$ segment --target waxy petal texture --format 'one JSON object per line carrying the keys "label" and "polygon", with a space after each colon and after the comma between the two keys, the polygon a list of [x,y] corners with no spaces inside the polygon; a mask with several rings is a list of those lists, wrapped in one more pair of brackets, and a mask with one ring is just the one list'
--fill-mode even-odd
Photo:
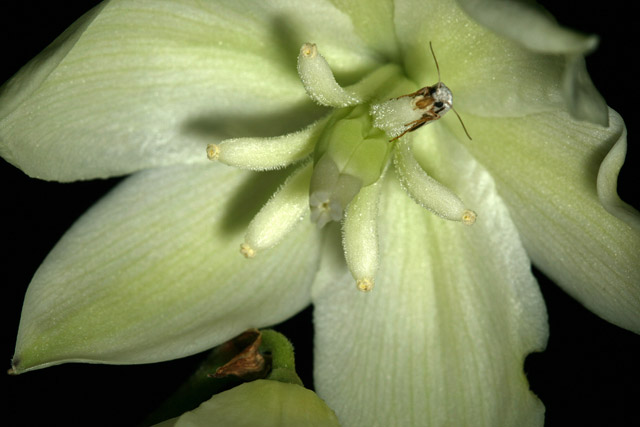
{"label": "waxy petal texture", "polygon": [[159,169],[137,174],[129,178],[78,220],[52,251],[34,276],[25,300],[14,361],[17,372],[70,361],[99,362],[119,364],[144,363],[172,359],[196,353],[221,343],[249,328],[267,326],[287,319],[306,306],[310,300],[308,283],[314,278],[318,262],[319,240],[316,229],[307,218],[279,245],[248,261],[238,252],[248,223],[285,176],[281,173],[257,174],[221,166],[199,166],[191,165]]}
{"label": "waxy petal texture", "polygon": [[33,64],[44,62],[45,72],[33,71],[36,66],[28,66],[14,78],[0,103],[4,106],[0,118],[0,155],[30,175],[42,179],[66,181],[122,175],[141,169],[172,164],[207,162],[202,154],[207,143],[233,136],[272,136],[299,129],[323,112],[307,98],[296,72],[295,59],[300,45],[310,39],[322,46],[324,54],[339,75],[360,76],[376,63],[371,53],[355,34],[347,16],[325,1],[294,3],[283,1],[258,2],[243,0],[201,2],[192,0],[131,2],[114,0],[105,5],[97,17],[56,43],[62,45],[49,62],[37,58]]}
{"label": "waxy petal texture", "polygon": [[[640,217],[636,211],[620,202],[616,193],[616,177],[626,150],[626,135],[622,118],[611,109],[608,128],[573,120],[565,113],[531,115],[525,118],[497,119],[466,117],[469,127],[473,129],[475,141],[467,147],[487,168],[495,179],[500,193],[507,203],[529,254],[535,264],[566,291],[596,314],[617,325],[640,333]],[[620,219],[607,211],[607,207],[620,215]],[[613,147],[613,153],[605,158]],[[618,213],[621,207],[625,213]]]}
{"label": "waxy petal texture", "polygon": [[608,118],[608,109],[605,101],[593,84],[587,72],[583,56],[594,50],[598,42],[597,37],[584,35],[558,25],[552,16],[533,3],[514,1],[488,0],[458,0],[458,4],[476,21],[506,39],[511,40],[531,51],[543,54],[560,56],[562,60],[562,94],[567,107],[573,117],[606,126]]}
{"label": "waxy petal texture", "polygon": [[[455,142],[436,144],[426,136],[416,141],[416,146],[423,146],[435,162],[443,162],[448,167],[429,171],[455,190],[478,212],[478,221],[470,227],[440,219],[417,205],[402,191],[392,173],[383,189],[380,211],[380,264],[374,292],[353,293],[353,280],[348,273],[340,273],[342,261],[329,250],[324,253],[319,282],[314,287],[316,338],[316,390],[334,410],[344,425],[369,425],[542,426],[544,406],[530,391],[523,370],[524,357],[530,352],[544,348],[547,336],[546,312],[537,284],[530,271],[530,264],[508,212],[495,190],[491,177]],[[327,250],[339,243],[329,243]]]}
{"label": "waxy petal texture", "polygon": [[[562,89],[560,84],[564,62],[563,57],[546,55],[526,50],[516,43],[504,38],[475,22],[452,1],[439,1],[399,0],[396,5],[394,18],[404,66],[409,77],[413,79],[419,87],[436,84],[438,75],[428,42],[432,43],[439,64],[442,81],[453,91],[455,108],[462,114],[469,112],[485,116],[520,116],[534,112],[555,110],[563,106]],[[443,120],[456,120],[451,115]]]}

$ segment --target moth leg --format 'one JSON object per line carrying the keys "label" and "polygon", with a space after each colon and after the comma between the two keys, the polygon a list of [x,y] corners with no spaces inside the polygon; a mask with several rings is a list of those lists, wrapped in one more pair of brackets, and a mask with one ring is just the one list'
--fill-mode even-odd
{"label": "moth leg", "polygon": [[441,116],[436,113],[427,112],[423,114],[421,118],[405,124],[404,126],[410,126],[403,133],[390,140],[389,142],[393,142],[406,134],[406,133],[411,132],[416,130],[422,126],[432,121],[438,120]]}

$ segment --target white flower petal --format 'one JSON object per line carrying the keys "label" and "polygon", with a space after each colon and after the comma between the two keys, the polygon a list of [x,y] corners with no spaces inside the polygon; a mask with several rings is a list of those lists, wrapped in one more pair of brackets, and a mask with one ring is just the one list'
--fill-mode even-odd
{"label": "white flower petal", "polygon": [[[579,54],[568,45],[559,53],[550,48],[543,52],[523,48],[522,44],[507,37],[491,27],[484,27],[473,20],[453,2],[408,0],[401,0],[396,3],[395,19],[399,42],[403,52],[404,65],[410,77],[420,86],[431,85],[437,82],[438,76],[428,45],[431,40],[438,60],[443,81],[454,93],[454,106],[460,111],[488,117],[515,116],[567,108],[581,118],[606,125],[606,105],[589,79]],[[545,34],[536,27],[529,32],[529,27],[515,24],[509,19],[504,19],[502,23],[527,38],[534,39]],[[583,41],[585,49],[594,47],[591,40],[555,25],[554,31]],[[548,43],[561,37],[554,33],[548,37]],[[500,2],[507,10],[512,2]],[[527,16],[524,12],[518,15],[523,19]]]}
{"label": "white flower petal", "polygon": [[392,62],[397,62],[399,53],[397,44],[393,18],[394,14],[394,5],[392,0],[370,0],[366,1],[356,0],[331,0],[336,7],[349,16],[354,27],[356,34],[364,40],[368,47],[377,53],[379,57]]}
{"label": "white flower petal", "polygon": [[[543,114],[522,118],[496,119],[465,117],[469,128],[473,129],[474,141],[468,145],[469,150],[488,168],[496,180],[500,194],[508,204],[528,252],[535,264],[566,291],[592,311],[612,323],[640,333],[640,217],[637,211],[620,203],[616,193],[616,178],[626,150],[626,137],[622,118],[610,109],[610,128],[574,121],[566,113]],[[613,216],[607,209],[620,217]]]}
{"label": "white flower petal", "polygon": [[583,56],[594,50],[598,42],[597,37],[584,35],[560,26],[551,15],[533,3],[513,1],[485,0],[457,0],[461,7],[475,20],[500,35],[521,45],[530,50],[544,54],[563,55],[565,62],[563,74],[563,95],[570,113],[576,118],[607,126],[608,115],[606,103],[593,84],[587,72]]}
{"label": "white flower petal", "polygon": [[489,0],[456,0],[462,9],[476,21],[502,36],[515,41],[528,49],[551,54],[583,54],[594,49],[597,44],[597,36],[587,36],[559,26],[552,16],[535,3],[519,1]]}
{"label": "white flower petal", "polygon": [[309,284],[316,271],[319,251],[316,227],[307,218],[279,245],[250,260],[244,258],[239,251],[248,222],[284,178],[282,172],[257,174],[221,166],[177,166],[139,173],[129,178],[82,217],[64,236],[37,271],[27,293],[22,315],[14,363],[18,372],[70,361],[100,362],[119,364],[155,362],[193,354],[221,343],[249,328],[268,326],[290,317],[309,303]]}
{"label": "white flower petal", "polygon": [[295,130],[308,123],[319,111],[308,98],[296,72],[296,58],[300,45],[310,39],[322,46],[323,51],[335,72],[358,76],[371,69],[374,63],[362,41],[354,34],[349,18],[325,1],[309,2],[226,0],[212,2],[147,0],[147,1],[110,1],[81,34],[57,41],[59,54],[53,55],[39,72],[30,66],[16,76],[0,102],[4,105],[0,119],[0,155],[34,177],[66,181],[118,175],[159,165],[204,162],[203,152],[207,143],[231,136],[269,136]]}
{"label": "white flower petal", "polygon": [[479,220],[471,227],[441,219],[415,204],[400,188],[392,173],[385,186],[380,207],[380,266],[374,290],[366,294],[354,291],[350,274],[344,271],[341,258],[324,255],[319,280],[313,290],[316,331],[316,390],[335,411],[343,425],[454,426],[542,426],[544,407],[530,391],[523,370],[525,354],[544,348],[547,335],[546,312],[536,281],[531,275],[529,262],[505,207],[495,191],[491,177],[454,143],[449,151],[429,151],[448,166],[436,175],[477,208]]}

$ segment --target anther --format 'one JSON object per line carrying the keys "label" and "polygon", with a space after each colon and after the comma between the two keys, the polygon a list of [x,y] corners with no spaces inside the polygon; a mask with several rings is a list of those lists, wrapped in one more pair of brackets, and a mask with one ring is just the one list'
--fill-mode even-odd
{"label": "anther", "polygon": [[474,211],[470,210],[465,210],[462,216],[462,223],[466,225],[472,225],[476,222],[477,215]]}
{"label": "anther", "polygon": [[301,51],[301,52],[305,57],[314,58],[318,54],[316,45],[311,43],[306,43],[302,46]]}
{"label": "anther", "polygon": [[206,148],[207,154],[208,159],[214,161],[218,159],[220,154],[220,149],[218,145],[214,144],[208,144]]}
{"label": "anther", "polygon": [[360,279],[356,281],[356,285],[359,291],[368,292],[372,290],[374,285],[374,283],[372,279],[364,278],[365,279]]}
{"label": "anther", "polygon": [[240,253],[246,257],[244,258],[254,258],[255,256],[255,250],[245,243],[244,243],[240,245]]}

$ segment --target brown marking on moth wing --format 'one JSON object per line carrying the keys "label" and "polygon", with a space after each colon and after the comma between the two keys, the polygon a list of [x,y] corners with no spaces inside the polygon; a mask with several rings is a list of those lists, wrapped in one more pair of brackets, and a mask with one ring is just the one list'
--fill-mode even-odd
{"label": "brown marking on moth wing", "polygon": [[434,98],[433,98],[429,96],[425,96],[415,101],[415,105],[414,109],[425,110],[425,109],[430,110],[434,103]]}
{"label": "brown marking on moth wing", "polygon": [[411,132],[416,130],[422,126],[432,121],[438,120],[441,116],[435,112],[427,111],[422,116],[422,117],[406,124],[403,126],[410,126],[403,133],[390,140],[390,143],[398,139],[406,134],[406,133]]}

